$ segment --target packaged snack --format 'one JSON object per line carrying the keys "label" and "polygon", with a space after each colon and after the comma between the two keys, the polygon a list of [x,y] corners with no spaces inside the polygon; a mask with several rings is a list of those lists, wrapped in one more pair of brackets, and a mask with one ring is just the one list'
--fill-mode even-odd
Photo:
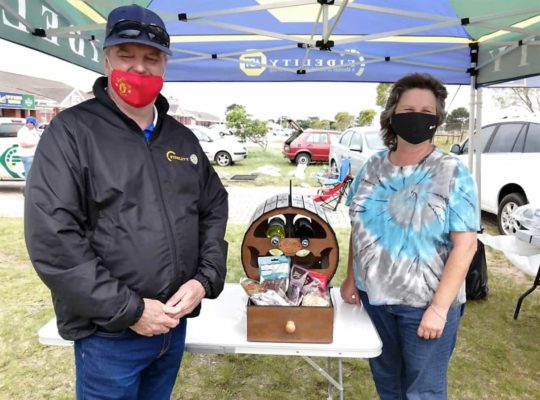
{"label": "packaged snack", "polygon": [[257,293],[262,293],[266,291],[266,290],[259,282],[249,278],[245,277],[244,277],[240,279],[240,283],[245,292],[250,296]]}
{"label": "packaged snack", "polygon": [[287,306],[292,305],[285,299],[285,293],[281,291],[281,295],[277,292],[270,289],[265,292],[261,293],[257,293],[251,296],[250,295],[250,299],[254,304],[262,306],[263,305],[270,306],[268,305],[281,306]]}
{"label": "packaged snack", "polygon": [[290,257],[286,256],[267,256],[258,258],[260,281],[263,287],[268,290],[270,289],[276,292],[280,290],[286,292],[288,288],[290,269]]}
{"label": "packaged snack", "polygon": [[289,287],[287,291],[287,297],[291,302],[292,304],[296,306],[300,304],[302,297],[302,289],[309,271],[297,265],[293,265],[291,272]]}
{"label": "packaged snack", "polygon": [[317,290],[318,291],[313,291],[304,295],[302,301],[302,306],[317,307],[326,307],[330,306],[330,301],[328,295]]}
{"label": "packaged snack", "polygon": [[322,273],[310,270],[308,273],[312,278],[316,278],[318,281],[318,286],[321,291],[321,292],[325,292],[327,288],[328,284],[328,277]]}

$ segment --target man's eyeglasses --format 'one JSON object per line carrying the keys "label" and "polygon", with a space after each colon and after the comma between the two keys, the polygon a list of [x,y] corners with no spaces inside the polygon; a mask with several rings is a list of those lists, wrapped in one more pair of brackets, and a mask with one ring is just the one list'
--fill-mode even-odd
{"label": "man's eyeglasses", "polygon": [[159,26],[151,24],[144,24],[137,21],[125,20],[116,23],[107,34],[108,37],[115,33],[118,37],[125,38],[134,39],[140,36],[144,31],[150,40],[168,48],[170,44],[170,39],[167,32]]}

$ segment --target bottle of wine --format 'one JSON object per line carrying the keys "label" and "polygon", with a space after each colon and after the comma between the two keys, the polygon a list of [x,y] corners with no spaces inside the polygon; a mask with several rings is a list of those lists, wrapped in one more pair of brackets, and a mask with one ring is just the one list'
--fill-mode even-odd
{"label": "bottle of wine", "polygon": [[295,237],[299,238],[301,243],[302,249],[297,252],[297,255],[301,257],[306,256],[311,252],[308,249],[310,241],[314,234],[314,233],[310,218],[306,216],[301,214],[297,214],[293,221],[293,225]]}
{"label": "bottle of wine", "polygon": [[271,217],[268,221],[268,226],[266,232],[266,237],[270,239],[272,246],[278,246],[280,242],[285,236],[285,228],[286,220],[283,215],[278,215]]}

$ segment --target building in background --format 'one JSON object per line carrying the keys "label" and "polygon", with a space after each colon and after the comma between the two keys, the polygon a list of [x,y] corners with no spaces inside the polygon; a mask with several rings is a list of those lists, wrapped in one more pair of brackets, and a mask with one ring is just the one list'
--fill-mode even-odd
{"label": "building in background", "polygon": [[0,71],[0,117],[23,117],[34,116],[40,124],[47,123],[60,111],[71,106],[79,103],[89,98],[93,97],[91,93],[85,93],[61,82],[38,78]]}

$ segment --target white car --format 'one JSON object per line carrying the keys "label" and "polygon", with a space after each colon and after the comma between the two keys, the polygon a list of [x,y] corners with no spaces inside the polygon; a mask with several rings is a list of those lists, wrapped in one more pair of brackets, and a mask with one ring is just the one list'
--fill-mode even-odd
{"label": "white car", "polygon": [[25,118],[16,118],[2,117],[0,120],[0,180],[24,180],[24,170],[22,162],[17,153],[18,144],[17,133],[25,124]]}
{"label": "white car", "polygon": [[[513,234],[520,228],[520,224],[513,218],[512,213],[517,207],[529,203],[534,206],[540,207],[540,187],[538,176],[540,169],[540,118],[534,117],[517,118],[512,117],[483,126],[480,133],[480,145],[482,150],[480,187],[481,195],[481,210],[497,215],[498,229],[501,234]],[[468,163],[469,143],[466,139],[461,145],[454,144],[449,152],[456,154],[467,167]]]}
{"label": "white car", "polygon": [[384,144],[381,137],[378,129],[374,127],[354,127],[345,131],[337,141],[333,141],[330,146],[329,161],[331,169],[334,173],[338,173],[343,159],[349,159],[351,162],[351,175],[354,177],[368,158],[375,153],[385,148]]}
{"label": "white car", "polygon": [[246,145],[239,142],[236,138],[229,135],[224,136],[214,135],[205,127],[196,125],[186,125],[196,136],[199,140],[200,144],[210,161],[214,161],[220,166],[228,166],[238,161],[244,160],[248,154]]}

